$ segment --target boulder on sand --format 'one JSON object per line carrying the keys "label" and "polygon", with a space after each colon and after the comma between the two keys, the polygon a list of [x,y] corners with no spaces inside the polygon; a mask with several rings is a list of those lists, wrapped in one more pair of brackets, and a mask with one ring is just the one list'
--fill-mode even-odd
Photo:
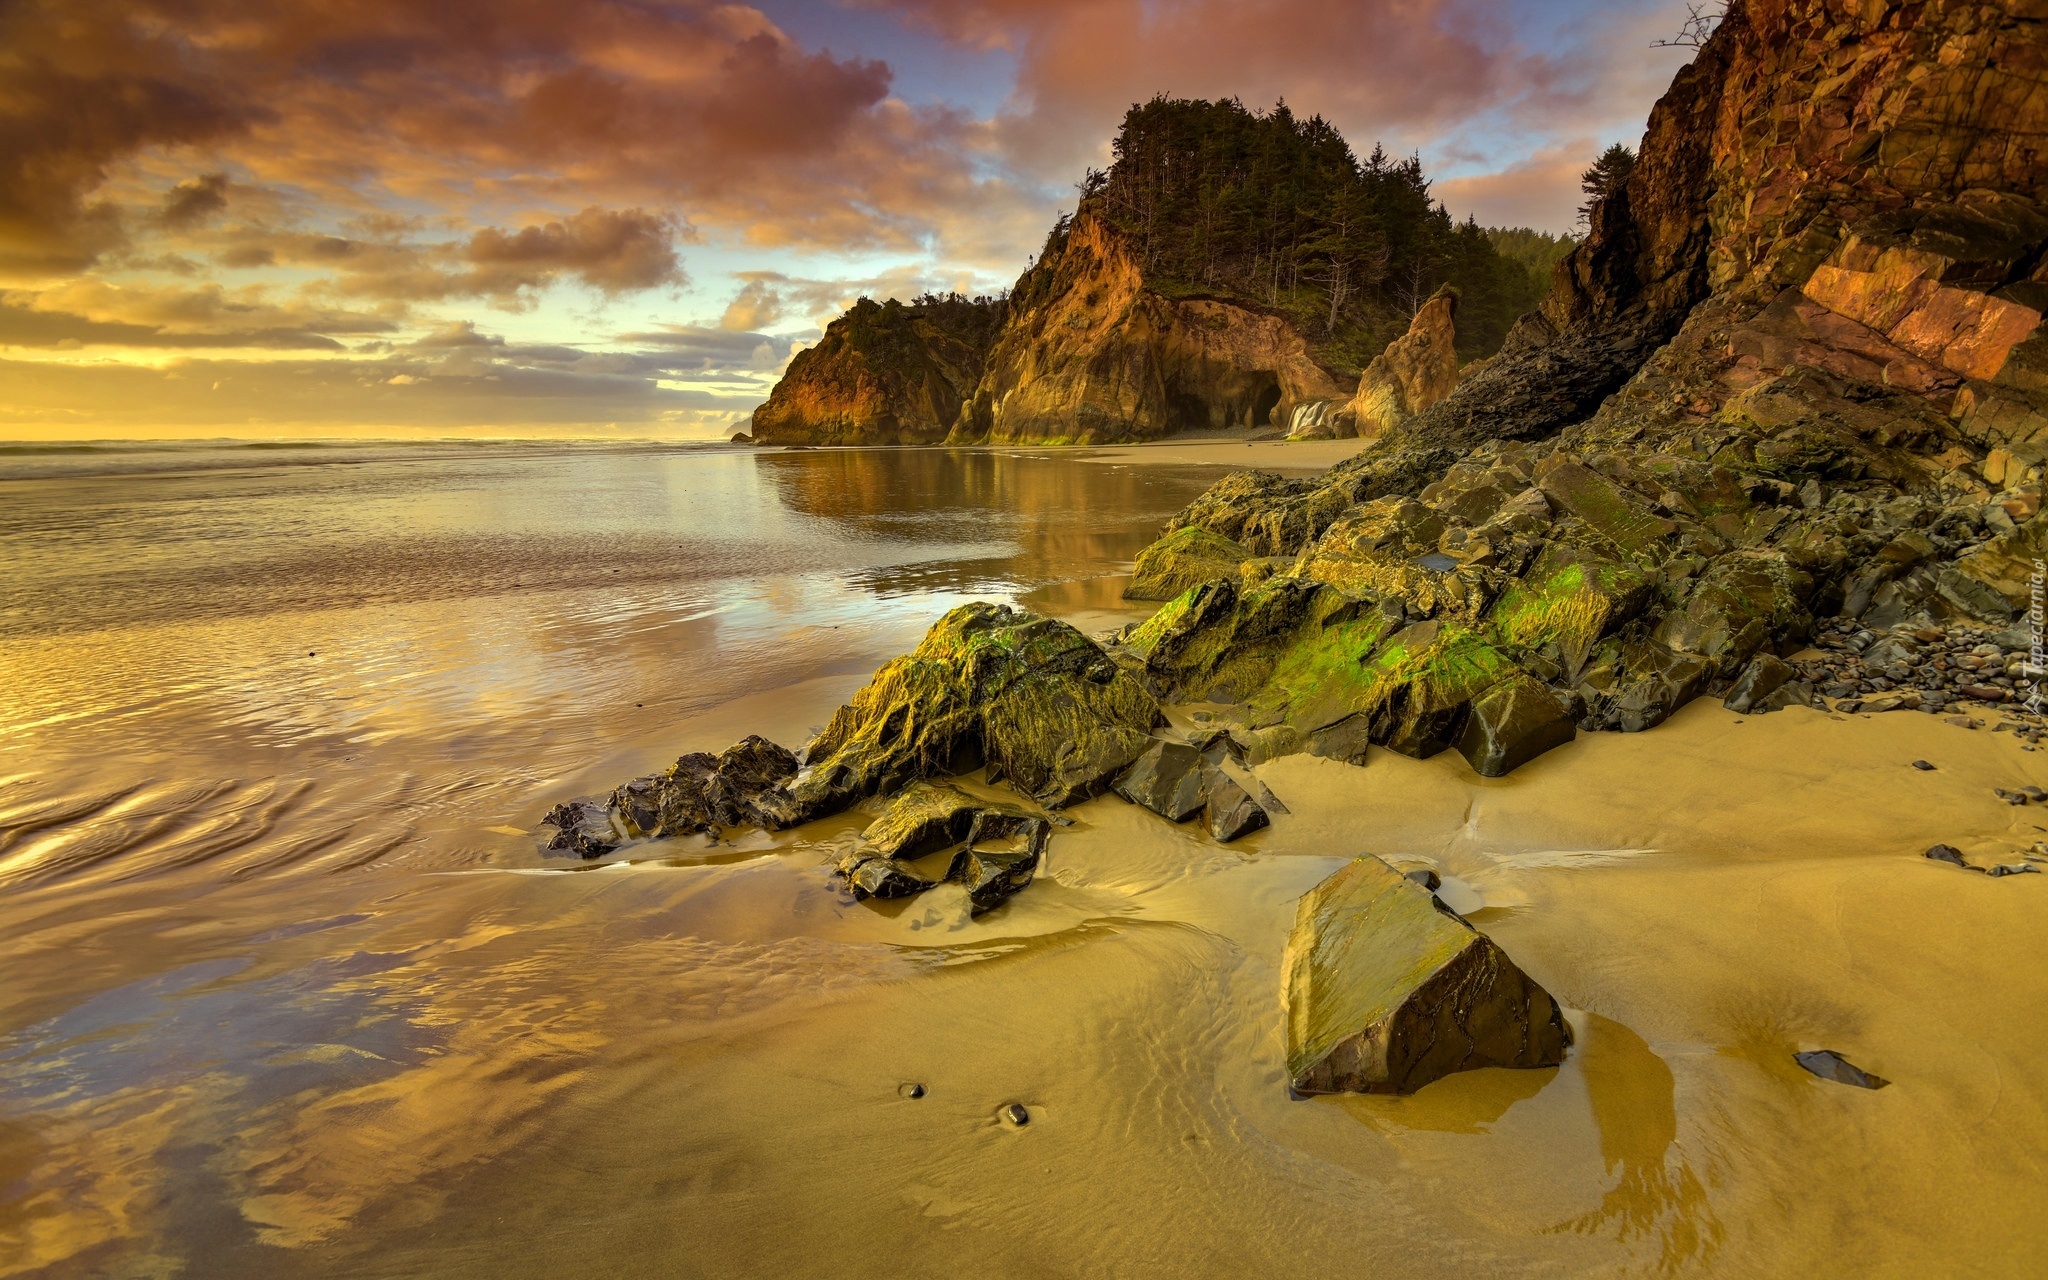
{"label": "boulder on sand", "polygon": [[1545,1067],[1560,1064],[1571,1037],[1555,999],[1520,971],[1498,946],[1440,903],[1432,894],[1376,857],[1365,855],[1345,865],[1302,897],[1283,963],[1288,1078],[1300,1093],[1409,1093],[1452,1072],[1485,1067]]}

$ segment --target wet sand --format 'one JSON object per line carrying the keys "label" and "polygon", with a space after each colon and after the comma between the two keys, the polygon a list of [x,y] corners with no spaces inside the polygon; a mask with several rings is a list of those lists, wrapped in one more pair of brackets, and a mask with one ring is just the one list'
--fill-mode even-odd
{"label": "wet sand", "polygon": [[1093,461],[1132,465],[1214,466],[1287,472],[1322,471],[1357,454],[1368,441],[1356,439],[1311,441],[1216,439],[1195,438],[1090,448],[1086,455]]}
{"label": "wet sand", "polygon": [[[1742,718],[1702,701],[1646,735],[1586,735],[1501,780],[1478,779],[1455,753],[1420,762],[1378,751],[1362,769],[1294,756],[1258,770],[1293,812],[1228,848],[1109,797],[1075,807],[1037,884],[977,921],[953,887],[901,904],[848,901],[827,868],[865,819],[856,812],[783,835],[641,843],[588,867],[542,856],[534,819],[547,804],[755,731],[795,743],[955,597],[992,581],[888,539],[862,506],[934,481],[913,461],[842,458],[776,481],[784,512],[839,510],[825,530],[875,564],[826,581],[770,575],[710,592],[717,614],[661,576],[601,597],[563,583],[520,594],[358,604],[243,621],[165,619],[4,650],[15,673],[0,806],[0,1274],[12,1276],[1263,1275],[2023,1275],[2048,1241],[2034,1198],[2048,1137],[2034,1075],[2048,1045],[2048,875],[1991,879],[1919,857],[1935,841],[2008,862],[2048,834],[2044,809],[2004,805],[1990,788],[2048,783],[2048,753],[1913,712],[1840,718],[1802,709]],[[1464,1073],[1405,1098],[1288,1099],[1277,971],[1296,896],[1353,853],[1437,866],[1447,897],[1567,1005],[1579,1041],[1560,1069]],[[1076,515],[1077,460],[989,472],[987,515],[942,521],[943,541],[1032,502],[1055,514],[1001,563],[1017,597],[1093,628],[1131,617],[1112,575],[1135,535]],[[97,671],[110,721],[24,729],[60,666],[75,702]],[[356,653],[314,679],[283,650],[317,622],[326,647],[386,637],[381,666]],[[1873,1093],[1816,1080],[1790,1057],[1823,1046],[1894,1082]],[[231,668],[196,690],[186,652]],[[1022,1130],[996,1118],[1014,1100],[1032,1111]]]}

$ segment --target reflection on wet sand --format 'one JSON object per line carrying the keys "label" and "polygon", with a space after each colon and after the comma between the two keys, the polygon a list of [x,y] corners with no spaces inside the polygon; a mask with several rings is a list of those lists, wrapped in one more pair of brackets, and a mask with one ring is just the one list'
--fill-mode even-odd
{"label": "reflection on wet sand", "polygon": [[1705,1188],[1679,1149],[1674,1079],[1669,1068],[1640,1037],[1618,1022],[1588,1014],[1581,1025],[1578,1062],[1599,1134],[1601,1156],[1615,1183],[1604,1195],[1598,1209],[1559,1225],[1559,1229],[1611,1235],[1618,1240],[1653,1239],[1661,1243],[1660,1271],[1674,1271],[1683,1263],[1710,1260],[1718,1249],[1723,1231],[1710,1208]]}

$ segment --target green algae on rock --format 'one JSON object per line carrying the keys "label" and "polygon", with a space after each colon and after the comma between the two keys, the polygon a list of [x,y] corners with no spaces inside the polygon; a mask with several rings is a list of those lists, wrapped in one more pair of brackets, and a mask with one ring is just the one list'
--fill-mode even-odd
{"label": "green algae on rock", "polygon": [[1150,545],[1137,557],[1132,580],[1122,595],[1131,600],[1170,600],[1203,583],[1214,580],[1239,578],[1241,564],[1252,557],[1250,552],[1236,542],[1196,525],[1181,527]]}
{"label": "green algae on rock", "polygon": [[788,817],[798,822],[844,810],[862,798],[889,793],[918,779],[955,775],[985,765],[989,782],[1005,781],[1041,804],[1059,808],[1098,793],[1150,743],[1150,731],[1164,719],[1153,696],[1071,625],[1005,606],[974,602],[954,609],[937,621],[914,651],[887,664],[839,711],[807,750],[805,768],[787,785]]}
{"label": "green algae on rock", "polygon": [[1493,942],[1446,908],[1427,890],[1372,855],[1363,855],[1338,870],[1301,898],[1283,962],[1287,1073],[1292,1088],[1303,1093],[1410,1093],[1452,1072],[1488,1067],[1538,1068],[1559,1065],[1572,1038],[1556,1001]]}

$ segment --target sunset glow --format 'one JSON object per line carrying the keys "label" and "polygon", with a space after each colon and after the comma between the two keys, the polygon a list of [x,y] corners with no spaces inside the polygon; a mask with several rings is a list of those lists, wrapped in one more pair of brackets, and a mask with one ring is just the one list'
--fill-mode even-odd
{"label": "sunset glow", "polygon": [[40,0],[0,17],[0,436],[24,440],[176,436],[555,435],[721,438],[762,399],[791,355],[855,298],[1007,289],[1131,103],[1158,93],[1239,98],[1325,115],[1361,147],[1420,153],[1453,215],[1566,231],[1585,159],[1607,141],[1630,140],[1682,54],[1644,48],[1672,6],[1623,0],[1479,7],[1443,0],[1213,2],[713,4],[276,3]]}

